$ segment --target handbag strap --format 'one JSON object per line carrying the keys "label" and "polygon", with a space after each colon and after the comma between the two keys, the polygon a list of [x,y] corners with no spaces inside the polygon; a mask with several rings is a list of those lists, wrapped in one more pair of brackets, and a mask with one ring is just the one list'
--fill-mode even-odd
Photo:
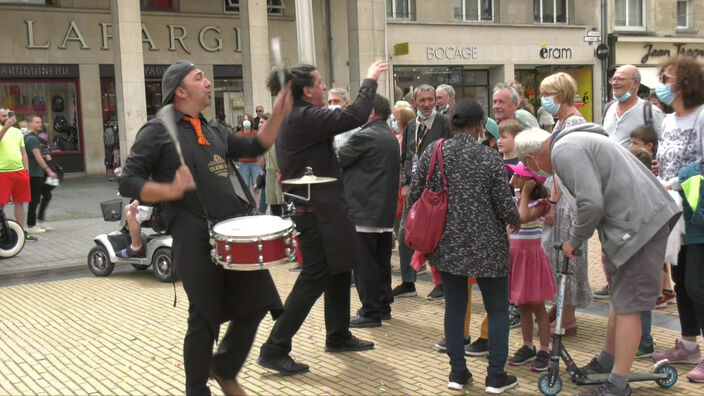
{"label": "handbag strap", "polygon": [[442,144],[445,139],[443,138],[439,138],[432,154],[431,159],[430,166],[428,174],[426,178],[426,184],[430,184],[431,177],[434,171],[436,159],[438,163],[444,186],[447,190],[448,186],[447,180],[444,173],[443,159],[442,148]]}

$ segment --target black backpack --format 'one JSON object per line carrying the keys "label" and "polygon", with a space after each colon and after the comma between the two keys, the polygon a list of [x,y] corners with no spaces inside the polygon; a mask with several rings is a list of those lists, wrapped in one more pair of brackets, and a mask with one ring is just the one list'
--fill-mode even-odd
{"label": "black backpack", "polygon": [[[652,106],[652,102],[645,100],[643,108],[643,117],[644,125],[653,126]],[[610,100],[606,105],[603,112],[603,118],[605,118],[607,113],[609,109],[615,102],[615,100]]]}

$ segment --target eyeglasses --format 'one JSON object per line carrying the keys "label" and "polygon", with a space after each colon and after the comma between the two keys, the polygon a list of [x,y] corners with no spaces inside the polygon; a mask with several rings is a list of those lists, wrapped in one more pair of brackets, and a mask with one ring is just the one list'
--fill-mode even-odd
{"label": "eyeglasses", "polygon": [[666,84],[668,81],[669,80],[673,81],[677,78],[673,76],[669,76],[665,74],[664,74],[660,76],[660,82],[664,84]]}
{"label": "eyeglasses", "polygon": [[635,80],[635,78],[622,78],[618,77],[616,78],[612,78],[607,81],[611,84],[617,83],[621,83],[627,80]]}

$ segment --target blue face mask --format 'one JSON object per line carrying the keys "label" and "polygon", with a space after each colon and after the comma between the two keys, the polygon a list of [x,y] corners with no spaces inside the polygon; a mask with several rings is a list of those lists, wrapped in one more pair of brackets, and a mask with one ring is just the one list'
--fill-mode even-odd
{"label": "blue face mask", "polygon": [[541,105],[545,111],[552,115],[556,115],[560,109],[560,105],[556,103],[555,102],[553,97],[541,97]]}
{"label": "blue face mask", "polygon": [[419,119],[426,120],[436,115],[436,110],[434,107],[430,116],[426,116],[419,110],[417,110],[417,116]]}
{"label": "blue face mask", "polygon": [[620,97],[616,97],[614,94],[613,98],[618,102],[624,102],[631,98],[631,93],[632,92],[628,91]]}
{"label": "blue face mask", "polygon": [[246,120],[244,121],[243,122],[243,127],[246,128],[251,128],[251,122],[247,120]]}
{"label": "blue face mask", "polygon": [[671,91],[671,84],[666,84],[658,83],[655,88],[655,92],[658,99],[663,103],[670,106],[676,97],[676,94]]}

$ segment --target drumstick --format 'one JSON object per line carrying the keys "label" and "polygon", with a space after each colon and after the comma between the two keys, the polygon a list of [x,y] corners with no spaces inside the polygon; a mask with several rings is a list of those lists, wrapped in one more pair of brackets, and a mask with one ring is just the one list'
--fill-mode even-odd
{"label": "drumstick", "polygon": [[180,144],[177,133],[177,125],[174,118],[174,114],[173,104],[168,104],[164,106],[157,112],[156,117],[160,123],[164,126],[166,130],[173,142],[180,160],[181,165],[185,164]]}
{"label": "drumstick", "polygon": [[271,50],[274,62],[274,65],[277,69],[278,77],[280,84],[280,89],[283,89],[285,85],[284,67],[281,52],[280,37],[273,37],[271,40]]}

